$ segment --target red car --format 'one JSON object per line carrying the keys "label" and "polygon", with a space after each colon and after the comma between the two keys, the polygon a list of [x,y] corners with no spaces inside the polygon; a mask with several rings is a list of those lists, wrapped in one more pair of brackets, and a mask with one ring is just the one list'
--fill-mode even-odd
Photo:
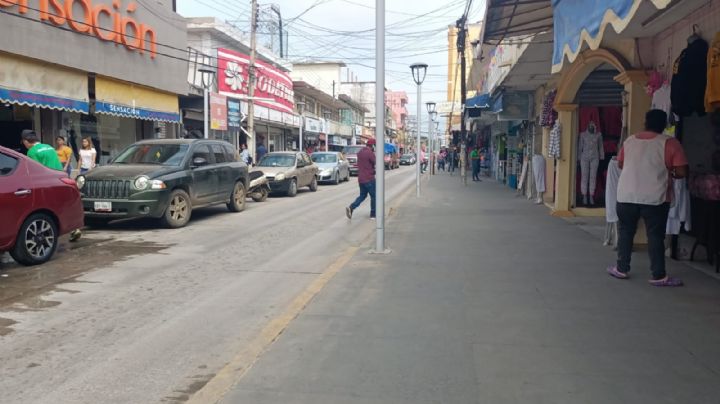
{"label": "red car", "polygon": [[83,205],[75,181],[67,177],[66,173],[48,168],[15,151],[0,146],[0,252],[8,251],[15,260],[24,265],[37,265],[49,260],[57,248],[59,236],[83,227]]}

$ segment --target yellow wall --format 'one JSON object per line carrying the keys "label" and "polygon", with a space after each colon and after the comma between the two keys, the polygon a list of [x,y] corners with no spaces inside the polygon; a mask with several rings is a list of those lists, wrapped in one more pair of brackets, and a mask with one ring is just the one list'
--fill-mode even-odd
{"label": "yellow wall", "polygon": [[[460,83],[461,73],[458,67],[459,63],[459,53],[457,50],[457,28],[450,26],[448,32],[448,73],[447,96],[447,101],[459,101],[461,98],[461,87]],[[466,62],[466,84],[470,83],[470,75],[473,62],[473,51],[471,41],[481,36],[482,24],[469,24],[466,40],[465,54]],[[468,86],[466,93],[469,96],[474,96],[475,89]]]}

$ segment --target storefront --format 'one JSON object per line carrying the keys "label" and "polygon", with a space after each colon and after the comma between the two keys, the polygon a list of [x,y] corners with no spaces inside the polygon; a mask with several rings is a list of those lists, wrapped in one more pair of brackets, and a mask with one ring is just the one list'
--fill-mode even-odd
{"label": "storefront", "polygon": [[13,2],[4,6],[0,19],[0,145],[24,151],[20,144],[20,134],[23,129],[32,129],[39,133],[43,142],[52,144],[57,136],[65,136],[76,153],[82,137],[90,137],[98,153],[98,163],[105,163],[126,146],[140,139],[176,136],[176,124],[180,119],[177,94],[184,88],[183,52],[159,51],[157,42],[181,49],[186,39],[183,20],[168,6],[156,4],[136,6],[123,20],[125,25],[120,33],[112,30],[113,5],[120,7],[119,1],[98,0],[93,3],[97,12],[83,24],[65,18],[67,14],[91,16],[80,2],[71,2],[60,8],[62,14],[49,21],[47,15],[34,8]]}

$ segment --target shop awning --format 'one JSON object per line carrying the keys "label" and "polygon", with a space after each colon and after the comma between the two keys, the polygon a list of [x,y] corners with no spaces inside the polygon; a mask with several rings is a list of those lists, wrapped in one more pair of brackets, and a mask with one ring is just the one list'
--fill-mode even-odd
{"label": "shop awning", "polygon": [[465,105],[466,109],[486,109],[490,108],[490,102],[491,96],[487,93],[485,94],[481,94],[471,98],[467,99]]}
{"label": "shop awning", "polygon": [[6,103],[61,110],[83,113],[89,113],[88,78],[86,73],[62,68],[57,66],[0,53],[0,101]]}
{"label": "shop awning", "polygon": [[643,4],[651,3],[656,8],[662,10],[669,6],[672,0],[608,0],[598,1],[576,0],[552,0],[552,4],[554,16],[554,30],[553,73],[559,72],[562,68],[565,57],[572,63],[583,49],[583,44],[587,44],[593,50],[599,48],[608,25],[612,25],[615,32],[619,34],[626,29],[635,15]]}
{"label": "shop awning", "polygon": [[551,0],[487,0],[487,15],[485,21],[485,31],[483,39],[484,43],[497,44],[508,38],[535,34],[551,30],[553,26],[553,11],[551,7]]}
{"label": "shop awning", "polygon": [[95,79],[95,88],[96,102],[95,113],[147,120],[167,122],[180,122],[178,95],[167,93],[142,86],[99,76]]}

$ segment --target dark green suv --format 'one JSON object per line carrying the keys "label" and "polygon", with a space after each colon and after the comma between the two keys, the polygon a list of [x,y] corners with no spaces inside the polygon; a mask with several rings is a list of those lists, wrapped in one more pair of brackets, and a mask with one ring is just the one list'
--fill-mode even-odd
{"label": "dark green suv", "polygon": [[112,220],[142,217],[160,218],[165,226],[175,228],[185,226],[191,217],[192,209],[216,204],[225,203],[230,211],[239,212],[245,209],[248,172],[247,166],[240,161],[232,145],[222,141],[198,139],[169,139],[140,141],[126,148],[108,165],[98,167],[83,175],[78,176],[76,180],[82,195],[86,225],[102,225]]}

